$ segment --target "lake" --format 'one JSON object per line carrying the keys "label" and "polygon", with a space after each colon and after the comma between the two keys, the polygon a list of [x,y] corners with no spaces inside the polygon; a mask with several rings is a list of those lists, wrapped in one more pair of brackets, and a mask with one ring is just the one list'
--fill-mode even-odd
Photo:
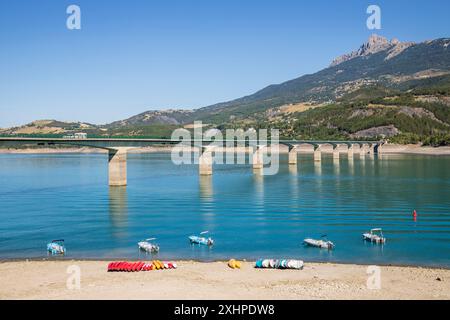
{"label": "lake", "polygon": [[[362,161],[357,154],[352,162],[343,153],[339,163],[334,162],[331,155],[323,154],[321,163],[315,163],[311,154],[299,154],[298,166],[288,166],[287,155],[282,155],[279,174],[272,176],[264,176],[254,173],[250,165],[215,165],[212,177],[199,177],[197,165],[176,166],[171,162],[169,153],[129,154],[128,159],[128,187],[108,187],[107,155],[102,154],[0,154],[0,259],[47,257],[46,244],[53,239],[65,239],[67,250],[66,258],[107,259],[119,258],[134,259],[153,258],[137,251],[137,242],[148,237],[156,237],[161,249],[156,259],[186,259],[205,260],[275,258],[296,258],[305,260],[373,264],[401,264],[450,267],[450,158],[413,155],[392,155],[368,156]],[[302,242],[305,237],[319,238],[325,234],[337,247],[332,251],[303,247]],[[187,236],[209,230],[216,243],[213,247],[190,246]],[[375,227],[382,227],[387,240],[383,246],[363,242],[361,234]],[[419,213],[416,221],[411,217],[414,209]]]}

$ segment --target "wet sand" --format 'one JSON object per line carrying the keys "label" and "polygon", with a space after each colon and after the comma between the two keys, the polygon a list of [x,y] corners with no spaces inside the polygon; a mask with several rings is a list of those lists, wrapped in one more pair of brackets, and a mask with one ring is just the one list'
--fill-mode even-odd
{"label": "wet sand", "polygon": [[[177,262],[179,269],[129,273],[106,272],[108,261],[14,261],[0,263],[0,299],[239,299],[396,299],[450,299],[450,270],[426,268],[385,266],[381,267],[381,289],[368,289],[367,284],[367,266],[338,264],[306,263],[303,270],[289,270],[255,269],[252,262],[244,262],[242,269],[230,269],[225,262],[213,262],[205,263],[189,261]],[[67,268],[74,265],[78,266],[81,273],[80,282],[80,289],[67,287],[67,281],[74,285]]]}

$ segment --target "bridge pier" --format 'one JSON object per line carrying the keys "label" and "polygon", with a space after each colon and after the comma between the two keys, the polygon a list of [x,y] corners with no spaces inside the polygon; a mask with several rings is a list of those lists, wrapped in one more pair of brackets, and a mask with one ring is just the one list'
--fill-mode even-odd
{"label": "bridge pier", "polygon": [[363,157],[365,157],[366,153],[366,145],[364,144],[363,143],[360,147],[360,155],[361,159]]}
{"label": "bridge pier", "polygon": [[253,169],[262,169],[263,167],[263,153],[262,148],[261,146],[257,146],[255,151],[253,152],[252,159],[252,163]]}
{"label": "bridge pier", "polygon": [[335,146],[333,146],[333,160],[335,160],[339,161],[340,155],[338,148],[339,146],[337,145]]}
{"label": "bridge pier", "polygon": [[288,170],[291,175],[297,175],[298,173],[298,169],[297,165],[291,164],[288,166]]}
{"label": "bridge pier", "polygon": [[314,161],[317,162],[321,162],[321,152],[320,145],[316,147],[314,147]]}
{"label": "bridge pier", "polygon": [[109,162],[108,166],[109,172],[109,186],[127,186],[127,148],[117,148],[115,149],[109,149],[108,155],[109,157]]}
{"label": "bridge pier", "polygon": [[354,146],[352,143],[349,147],[348,145],[348,152],[347,154],[349,159],[353,159],[354,155]]}
{"label": "bridge pier", "polygon": [[212,151],[207,149],[208,148],[202,148],[200,157],[199,158],[199,175],[204,176],[208,176],[212,175],[212,164],[213,162]]}
{"label": "bridge pier", "polygon": [[297,165],[297,151],[295,146],[289,146],[289,165]]}

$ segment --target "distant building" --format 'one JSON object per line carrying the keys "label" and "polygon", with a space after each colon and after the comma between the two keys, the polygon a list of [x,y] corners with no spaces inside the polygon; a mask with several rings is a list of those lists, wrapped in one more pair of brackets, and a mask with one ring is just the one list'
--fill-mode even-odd
{"label": "distant building", "polygon": [[71,135],[66,135],[62,137],[65,139],[87,139],[87,133],[75,133]]}
{"label": "distant building", "polygon": [[74,134],[75,138],[76,139],[87,139],[87,134],[85,133],[76,133]]}

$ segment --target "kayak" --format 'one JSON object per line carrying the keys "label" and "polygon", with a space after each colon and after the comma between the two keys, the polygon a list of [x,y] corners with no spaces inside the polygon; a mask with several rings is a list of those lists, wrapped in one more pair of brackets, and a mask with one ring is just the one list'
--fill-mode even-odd
{"label": "kayak", "polygon": [[255,262],[255,268],[261,268],[282,269],[290,269],[299,270],[303,269],[304,263],[302,260],[286,259],[260,259]]}
{"label": "kayak", "polygon": [[241,266],[241,262],[234,259],[230,259],[228,263],[228,266],[233,269],[240,269],[242,265]]}
{"label": "kayak", "polygon": [[309,246],[321,248],[330,250],[334,248],[334,243],[330,241],[318,240],[307,238],[308,239],[304,239],[304,244]]}
{"label": "kayak", "polygon": [[107,268],[108,272],[132,272],[149,271],[156,270],[173,269],[177,268],[176,262],[162,262],[158,260],[147,262],[142,261],[136,262],[113,262],[109,263]]}

